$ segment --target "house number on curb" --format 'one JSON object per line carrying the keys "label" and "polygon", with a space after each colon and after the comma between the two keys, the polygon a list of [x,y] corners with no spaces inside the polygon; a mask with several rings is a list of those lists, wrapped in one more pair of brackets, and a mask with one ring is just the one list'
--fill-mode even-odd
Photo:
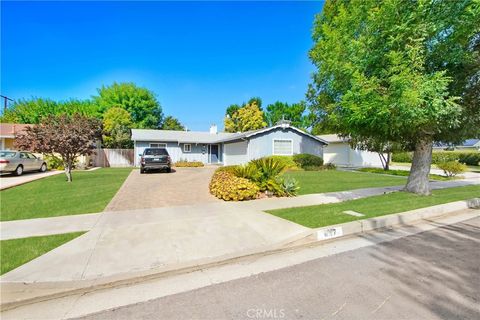
{"label": "house number on curb", "polygon": [[334,227],[330,228],[324,229],[317,231],[317,240],[324,240],[342,236],[343,235],[343,231],[342,227]]}

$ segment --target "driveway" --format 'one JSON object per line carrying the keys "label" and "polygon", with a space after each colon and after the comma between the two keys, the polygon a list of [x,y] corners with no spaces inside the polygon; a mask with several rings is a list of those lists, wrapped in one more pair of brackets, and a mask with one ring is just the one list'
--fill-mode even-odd
{"label": "driveway", "polygon": [[40,179],[50,176],[63,173],[63,171],[48,171],[43,173],[39,172],[26,172],[20,176],[16,176],[12,174],[4,174],[0,175],[0,190],[6,189]]}
{"label": "driveway", "polygon": [[208,185],[216,167],[204,167],[200,168],[175,168],[172,173],[156,172],[141,174],[138,169],[133,170],[120,189],[105,209],[105,211],[118,211],[136,209],[142,209],[196,204],[220,201],[209,193]]}

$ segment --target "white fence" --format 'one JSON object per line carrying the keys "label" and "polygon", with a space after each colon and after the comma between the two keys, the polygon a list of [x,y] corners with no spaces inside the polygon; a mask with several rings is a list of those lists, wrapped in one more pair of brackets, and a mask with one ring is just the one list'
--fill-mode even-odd
{"label": "white fence", "polygon": [[134,166],[134,149],[97,149],[95,153],[92,157],[94,166],[101,167],[130,167]]}

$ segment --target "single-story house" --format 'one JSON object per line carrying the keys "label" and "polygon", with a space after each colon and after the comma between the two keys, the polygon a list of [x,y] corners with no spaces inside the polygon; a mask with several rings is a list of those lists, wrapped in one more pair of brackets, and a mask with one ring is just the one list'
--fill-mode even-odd
{"label": "single-story house", "polygon": [[0,149],[3,150],[10,150],[14,149],[14,144],[15,136],[25,129],[28,126],[33,126],[29,124],[2,123],[0,123]]}
{"label": "single-story house", "polygon": [[473,150],[471,151],[480,150],[480,139],[468,139],[457,145],[446,144],[440,142],[434,143],[433,148],[435,150],[457,150],[461,151],[464,150],[466,151]]}
{"label": "single-story house", "polygon": [[319,138],[329,143],[324,149],[324,163],[332,163],[338,166],[347,167],[383,167],[378,153],[356,149],[352,148],[349,144],[349,139],[340,137],[336,134],[328,134],[324,135],[318,135]]}
{"label": "single-story house", "polygon": [[134,143],[135,167],[140,165],[140,156],[145,148],[154,147],[166,148],[173,162],[182,160],[193,161],[200,161],[206,164],[213,164],[234,165],[246,163],[250,160],[272,155],[290,155],[304,153],[323,156],[323,149],[328,143],[321,138],[310,134],[290,125],[287,121],[281,121],[276,126],[246,132],[232,133],[218,132],[216,125],[212,125],[209,132],[138,129],[132,129],[132,139]]}

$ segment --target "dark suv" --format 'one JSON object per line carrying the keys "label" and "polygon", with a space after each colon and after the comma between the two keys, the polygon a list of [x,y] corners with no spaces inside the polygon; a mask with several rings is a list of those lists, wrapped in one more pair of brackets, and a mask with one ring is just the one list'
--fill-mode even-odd
{"label": "dark suv", "polygon": [[163,169],[167,171],[167,172],[171,172],[171,159],[166,149],[162,148],[146,148],[141,156],[141,164],[140,173],[144,173],[149,170],[158,170]]}

